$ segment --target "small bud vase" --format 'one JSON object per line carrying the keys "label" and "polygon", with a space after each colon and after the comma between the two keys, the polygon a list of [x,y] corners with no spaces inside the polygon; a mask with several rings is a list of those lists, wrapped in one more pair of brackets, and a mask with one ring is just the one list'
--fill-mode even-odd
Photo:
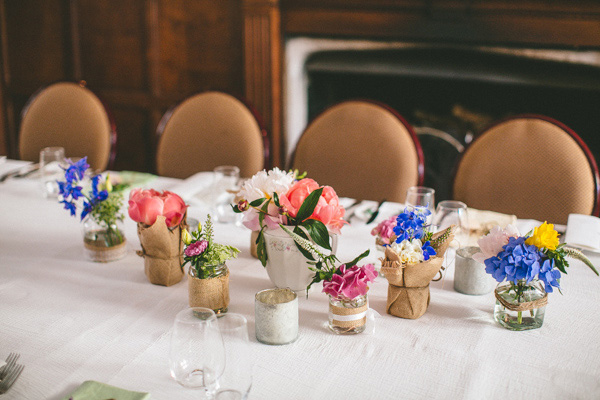
{"label": "small bud vase", "polygon": [[496,303],[494,311],[494,319],[501,325],[509,330],[520,331],[540,328],[543,324],[545,309],[547,302],[547,294],[544,289],[542,282],[537,279],[533,279],[530,283],[526,283],[524,279],[516,284],[509,282],[503,282],[498,285],[495,290]]}
{"label": "small bud vase", "polygon": [[85,254],[88,259],[95,262],[109,262],[121,259],[126,256],[127,250],[126,238],[121,227],[120,220],[108,227],[98,224],[93,218],[89,217],[84,220],[83,227],[83,237]]}
{"label": "small bud vase", "polygon": [[366,324],[366,317],[368,308],[367,295],[360,295],[351,300],[336,298],[329,295],[329,321],[328,326],[330,330],[337,334],[356,334],[364,331]]}
{"label": "small bud vase", "polygon": [[202,307],[212,309],[217,315],[227,313],[230,299],[229,294],[229,271],[225,263],[218,265],[203,265],[199,275],[197,269],[193,266],[189,267],[188,279],[189,307]]}

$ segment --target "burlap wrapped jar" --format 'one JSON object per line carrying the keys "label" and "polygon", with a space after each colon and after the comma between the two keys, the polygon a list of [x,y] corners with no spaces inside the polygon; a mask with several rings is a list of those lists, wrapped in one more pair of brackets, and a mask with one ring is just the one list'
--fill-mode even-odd
{"label": "burlap wrapped jar", "polygon": [[195,269],[192,265],[189,270],[188,278],[189,307],[203,307],[212,309],[217,314],[222,314],[227,312],[230,299],[229,294],[229,271],[225,263],[212,268],[212,272],[207,278],[199,278]]}
{"label": "burlap wrapped jar", "polygon": [[386,310],[388,314],[403,318],[412,319],[420,318],[427,310],[430,300],[430,294],[429,285],[431,281],[438,273],[442,267],[444,254],[454,237],[454,225],[433,235],[431,242],[432,246],[436,251],[436,256],[432,257],[427,261],[414,264],[402,264],[397,253],[388,246],[385,250],[385,256],[382,260],[381,272],[389,282],[387,304]]}
{"label": "burlap wrapped jar", "polygon": [[187,227],[185,216],[181,223],[173,229],[169,229],[166,224],[164,216],[158,216],[155,222],[152,226],[146,226],[141,223],[136,224],[142,250],[136,253],[144,258],[144,265],[145,273],[149,281],[154,284],[166,286],[171,286],[181,281],[183,274],[183,254],[184,246],[181,237],[182,229]]}

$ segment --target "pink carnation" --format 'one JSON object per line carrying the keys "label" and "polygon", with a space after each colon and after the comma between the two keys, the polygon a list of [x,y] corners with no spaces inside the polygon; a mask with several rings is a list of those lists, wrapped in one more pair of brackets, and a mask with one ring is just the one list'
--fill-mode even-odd
{"label": "pink carnation", "polygon": [[335,273],[330,281],[323,281],[323,292],[330,295],[335,298],[351,300],[362,295],[366,295],[368,288],[368,283],[373,281],[378,275],[372,264],[367,264],[361,267],[353,266],[347,269],[346,265],[342,265],[338,268],[339,273]]}
{"label": "pink carnation", "polygon": [[189,257],[196,256],[202,254],[206,249],[209,243],[205,240],[201,240],[190,244],[191,245],[188,245],[184,252],[185,255]]}
{"label": "pink carnation", "polygon": [[393,230],[397,224],[397,216],[391,216],[391,217],[379,223],[376,227],[372,229],[371,234],[372,235],[377,237],[381,240],[382,244],[391,244],[390,241],[391,237],[395,235]]}
{"label": "pink carnation", "polygon": [[502,251],[502,247],[508,243],[510,237],[519,237],[519,232],[515,226],[508,225],[503,229],[496,225],[491,229],[489,233],[478,240],[478,244],[480,248],[481,252],[474,254],[472,258],[483,264],[486,259],[497,256],[500,251]]}

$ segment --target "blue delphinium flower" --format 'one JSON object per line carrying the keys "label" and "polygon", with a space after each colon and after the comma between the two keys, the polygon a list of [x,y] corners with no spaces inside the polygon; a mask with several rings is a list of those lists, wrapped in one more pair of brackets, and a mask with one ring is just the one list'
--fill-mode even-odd
{"label": "blue delphinium flower", "polygon": [[497,257],[492,257],[485,260],[486,272],[492,275],[499,283],[505,279],[516,284],[519,280],[526,279],[528,283],[537,275],[540,270],[540,262],[544,255],[535,245],[525,245],[525,237],[510,237],[508,244],[505,245]]}
{"label": "blue delphinium flower", "polygon": [[393,231],[397,237],[396,242],[400,243],[405,240],[420,239],[424,236],[424,232],[423,228],[427,218],[431,213],[431,211],[423,207],[414,207],[413,209],[405,208],[403,212],[397,216],[397,224]]}
{"label": "blue delphinium flower", "polygon": [[429,260],[430,257],[436,255],[436,251],[434,249],[430,244],[430,241],[426,241],[422,246],[422,250],[424,258],[425,261]]}
{"label": "blue delphinium flower", "polygon": [[562,274],[555,267],[555,263],[553,259],[545,259],[539,271],[539,278],[544,284],[546,293],[553,293],[553,286],[560,289],[559,280]]}

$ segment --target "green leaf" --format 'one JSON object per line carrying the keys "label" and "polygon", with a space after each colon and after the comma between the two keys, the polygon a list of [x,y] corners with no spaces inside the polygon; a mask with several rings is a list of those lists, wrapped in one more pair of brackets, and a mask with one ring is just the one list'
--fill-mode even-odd
{"label": "green leaf", "polygon": [[369,255],[370,251],[369,249],[368,249],[357,257],[348,263],[344,264],[349,268],[355,265],[357,265],[358,262]]}
{"label": "green leaf", "polygon": [[273,198],[274,202],[277,207],[280,207],[279,197],[277,193],[275,191],[273,194]]}
{"label": "green leaf", "polygon": [[262,228],[265,216],[268,212],[268,210],[269,202],[265,202],[263,205],[259,214],[259,224]]}
{"label": "green leaf", "polygon": [[311,239],[318,245],[328,250],[332,250],[329,241],[330,239],[328,231],[325,225],[320,221],[312,219],[309,219],[300,224],[307,229],[307,230]]}
{"label": "green leaf", "polygon": [[265,241],[263,232],[265,228],[263,227],[259,232],[256,242],[257,246],[257,254],[258,258],[263,266],[264,267],[266,267],[267,260],[266,243]]}
{"label": "green leaf", "polygon": [[[312,254],[301,247],[298,243],[294,241],[294,242],[296,246],[299,250],[307,259],[311,261],[315,261],[315,260]],[[299,236],[305,239],[310,240],[310,239],[302,229],[298,227],[295,227],[293,231],[295,233]]]}
{"label": "green leaf", "polygon": [[249,205],[253,207],[257,207],[261,205],[267,199],[265,198],[261,198],[256,200],[255,200],[249,203]]}
{"label": "green leaf", "polygon": [[240,213],[243,211],[240,211],[237,205],[232,205],[231,203],[232,210],[233,208],[234,213]]}
{"label": "green leaf", "polygon": [[301,222],[305,220],[311,216],[322,194],[323,188],[319,188],[311,193],[303,202],[296,216],[297,221]]}

